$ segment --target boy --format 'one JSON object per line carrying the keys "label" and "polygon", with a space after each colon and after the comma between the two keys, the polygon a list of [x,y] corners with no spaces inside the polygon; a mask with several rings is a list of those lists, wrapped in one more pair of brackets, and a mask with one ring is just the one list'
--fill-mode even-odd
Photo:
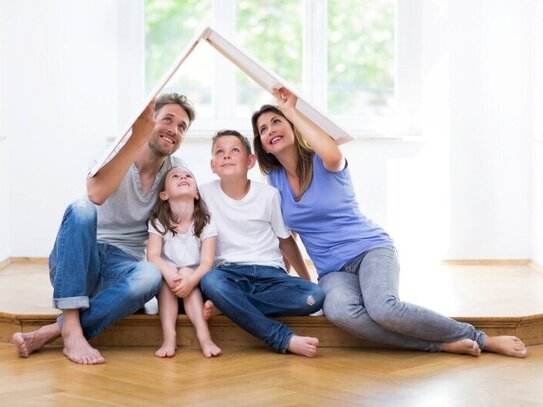
{"label": "boy", "polygon": [[[308,315],[320,310],[325,296],[319,286],[309,281],[310,276],[297,246],[282,218],[278,191],[271,186],[249,180],[247,176],[248,172],[256,163],[256,158],[251,152],[249,141],[236,130],[223,130],[213,138],[211,167],[220,179],[203,185],[200,190],[218,230],[216,268],[207,273],[201,281],[202,292],[209,299],[204,306],[204,316],[209,319],[215,306],[233,321],[245,330],[263,341],[277,352],[286,353],[286,351],[309,357],[316,355],[319,342],[317,338],[297,336],[286,326],[268,316]],[[292,277],[284,270],[282,252],[302,278]]]}

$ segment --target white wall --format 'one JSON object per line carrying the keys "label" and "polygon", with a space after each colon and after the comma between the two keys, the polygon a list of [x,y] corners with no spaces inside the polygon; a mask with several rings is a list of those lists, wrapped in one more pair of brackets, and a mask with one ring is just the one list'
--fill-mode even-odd
{"label": "white wall", "polygon": [[[8,103],[7,94],[1,90],[5,88],[7,80],[5,69],[5,63],[0,63],[0,262],[6,259],[10,256],[9,243],[10,232],[9,225],[9,216],[10,204],[9,187],[10,177],[8,161],[9,154],[8,151],[8,144],[6,122],[6,104]],[[7,25],[7,15],[3,11],[8,0],[0,0],[0,58],[3,58],[5,49],[7,45],[7,32],[4,30]]]}
{"label": "white wall", "polygon": [[532,87],[533,117],[532,123],[533,129],[533,164],[532,168],[533,212],[532,255],[532,260],[543,266],[543,51],[540,45],[543,40],[543,27],[540,22],[543,21],[543,1],[532,0],[534,9],[532,15],[531,23],[533,43],[532,44],[532,79],[534,83]]}
{"label": "white wall", "polygon": [[[422,119],[423,139],[418,141],[357,140],[344,147],[364,212],[387,229],[396,241],[403,259],[410,257],[417,260],[440,258],[475,259],[499,259],[530,258],[537,242],[541,248],[542,226],[532,230],[532,206],[537,205],[531,191],[535,189],[541,199],[541,179],[530,175],[542,167],[532,166],[531,113],[531,50],[538,45],[526,23],[538,2],[505,0],[424,0],[422,37],[423,72]],[[2,115],[10,119],[0,124],[0,130],[9,136],[9,214],[0,220],[10,224],[9,239],[5,238],[6,229],[0,229],[0,258],[8,240],[9,256],[48,256],[65,204],[84,194],[84,178],[89,160],[105,150],[107,137],[113,136],[141,102],[143,85],[139,88],[142,56],[141,3],[127,0],[61,1],[1,1],[4,19],[0,33],[13,39],[0,53],[0,60],[12,62],[5,67],[2,78],[10,78],[0,89],[2,100],[11,102]],[[190,133],[179,154],[190,163],[200,182],[215,178],[209,170],[209,144],[207,140],[191,140]],[[535,153],[535,163],[542,163],[540,151]],[[8,183],[0,175],[0,187]],[[260,178],[255,170],[251,177]]]}
{"label": "white wall", "polygon": [[69,0],[45,1],[22,0],[2,2],[3,27],[1,32],[10,41],[5,41],[1,56],[5,80],[2,89],[3,100],[10,103],[3,106],[5,121],[2,126],[9,139],[9,167],[10,179],[9,194],[11,205],[8,219],[10,228],[10,256],[47,256],[50,249],[64,208],[68,202],[84,194],[84,177],[91,156],[104,149],[106,136],[116,133],[118,118],[118,102],[117,69],[119,54],[119,45],[117,41],[117,2],[108,0],[74,2]]}

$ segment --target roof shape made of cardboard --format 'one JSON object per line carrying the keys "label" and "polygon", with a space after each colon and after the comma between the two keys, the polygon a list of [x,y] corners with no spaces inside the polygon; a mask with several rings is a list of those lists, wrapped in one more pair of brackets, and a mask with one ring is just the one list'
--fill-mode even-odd
{"label": "roof shape made of cardboard", "polygon": [[98,160],[88,174],[94,176],[102,166],[114,157],[117,152],[131,135],[132,125],[151,101],[156,98],[193,50],[203,41],[208,43],[255,81],[263,88],[271,93],[274,88],[286,87],[298,97],[297,109],[304,114],[320,127],[340,144],[350,141],[352,138],[348,133],[306,101],[292,89],[285,80],[253,58],[248,56],[245,52],[222,36],[215,30],[208,26],[199,31],[180,54],[152,91],[126,127],[124,132],[119,135],[108,148],[104,155]]}

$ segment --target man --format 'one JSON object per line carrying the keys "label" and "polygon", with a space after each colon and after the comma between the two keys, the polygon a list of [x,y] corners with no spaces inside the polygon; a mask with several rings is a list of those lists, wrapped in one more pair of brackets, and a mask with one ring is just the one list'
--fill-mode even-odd
{"label": "man", "polygon": [[78,200],[67,208],[49,260],[50,276],[54,288],[53,306],[63,311],[56,322],[29,333],[15,333],[11,339],[20,357],[26,357],[62,335],[64,346],[63,352],[73,362],[81,364],[103,364],[104,359],[98,350],[92,347],[88,341],[117,321],[143,307],[145,303],[155,296],[161,286],[162,278],[156,266],[144,260],[144,251],[148,234],[145,222],[150,215],[158,194],[157,190],[161,177],[174,165],[183,165],[182,161],[172,156],[182,143],[186,132],[195,115],[192,105],[185,96],[173,93],[162,95],[149,104],[133,125],[131,137],[116,155],[93,176],[87,178],[87,191],[89,200]]}

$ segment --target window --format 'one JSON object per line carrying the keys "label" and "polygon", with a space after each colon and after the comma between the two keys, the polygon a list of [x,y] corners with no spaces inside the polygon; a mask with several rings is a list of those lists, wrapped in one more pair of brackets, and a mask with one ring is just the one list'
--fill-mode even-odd
{"label": "window", "polygon": [[[417,95],[412,93],[417,87],[418,70],[417,52],[407,52],[417,46],[420,0],[405,2],[394,0],[278,0],[257,2],[246,0],[145,0],[146,48],[146,89],[150,91],[179,53],[201,27],[210,25],[282,77],[316,107],[348,130],[354,136],[396,135],[400,132],[411,131],[417,109]],[[197,47],[196,51],[182,66],[167,88],[187,94],[196,103],[199,119],[193,129],[203,131],[231,127],[247,131],[250,127],[249,117],[261,104],[273,102],[273,98],[222,56],[206,45]]]}

